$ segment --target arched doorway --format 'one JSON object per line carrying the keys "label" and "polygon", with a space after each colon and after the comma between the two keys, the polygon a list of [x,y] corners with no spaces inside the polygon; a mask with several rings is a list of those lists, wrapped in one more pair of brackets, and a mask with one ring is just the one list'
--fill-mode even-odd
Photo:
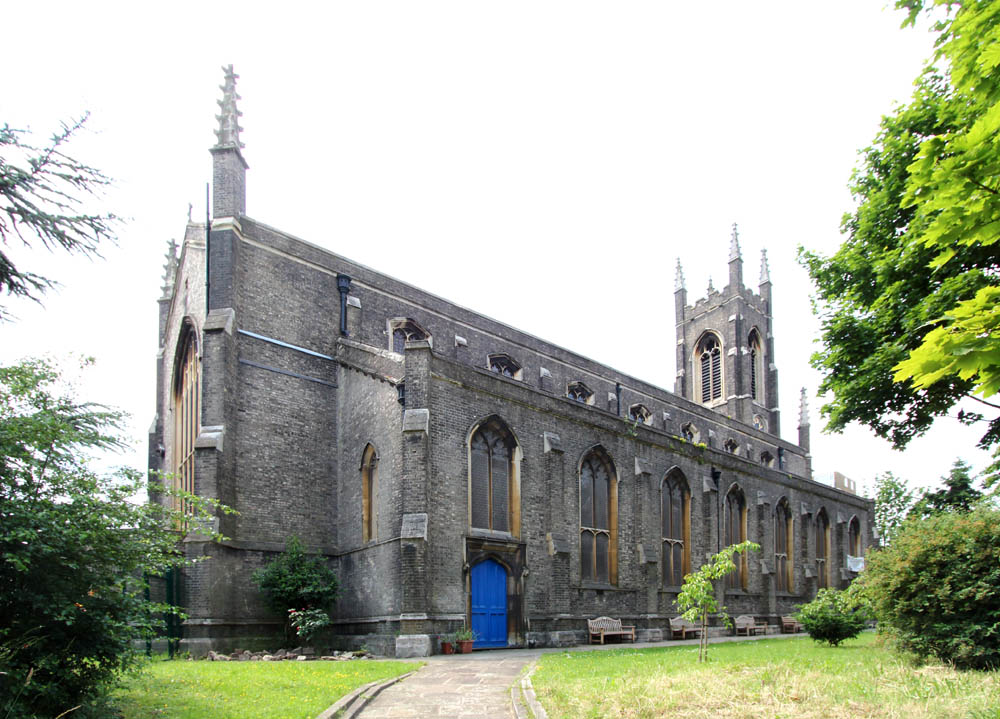
{"label": "arched doorway", "polygon": [[492,559],[486,559],[470,569],[470,592],[471,628],[476,634],[475,648],[506,647],[508,642],[507,615],[507,572],[503,565]]}

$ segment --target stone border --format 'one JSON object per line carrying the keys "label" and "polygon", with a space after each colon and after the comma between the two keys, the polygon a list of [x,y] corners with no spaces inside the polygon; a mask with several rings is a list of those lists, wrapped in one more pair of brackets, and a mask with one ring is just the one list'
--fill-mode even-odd
{"label": "stone border", "polygon": [[362,686],[344,696],[319,715],[316,719],[350,719],[357,716],[372,700],[386,688],[406,678],[415,672],[411,671],[393,678],[372,682]]}
{"label": "stone border", "polygon": [[[528,666],[526,674],[511,687],[511,698],[513,711],[517,719],[548,719],[546,711],[541,705],[534,691],[531,676],[537,668],[537,659]],[[527,706],[526,711],[524,706],[525,702]]]}

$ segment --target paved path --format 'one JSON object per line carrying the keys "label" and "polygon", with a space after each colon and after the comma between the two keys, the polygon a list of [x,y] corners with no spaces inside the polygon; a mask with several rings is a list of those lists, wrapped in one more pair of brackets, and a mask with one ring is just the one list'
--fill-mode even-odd
{"label": "paved path", "polygon": [[[545,652],[557,652],[660,647],[698,644],[698,639],[649,643],[594,645],[584,645],[562,648],[491,650],[478,651],[468,655],[436,655],[419,660],[427,664],[409,677],[385,689],[360,712],[361,719],[405,719],[425,717],[451,717],[457,719],[511,719],[515,716],[511,704],[510,688],[525,666]],[[805,634],[767,634],[749,640],[801,637]],[[713,637],[709,642],[748,641],[747,637]]]}
{"label": "paved path", "polygon": [[443,717],[489,719],[508,719],[512,717],[510,687],[519,675],[522,669],[539,652],[533,651],[506,650],[500,651],[477,652],[469,655],[435,656],[427,658],[427,664],[413,675],[383,690],[360,714],[365,719],[386,719],[428,717]]}

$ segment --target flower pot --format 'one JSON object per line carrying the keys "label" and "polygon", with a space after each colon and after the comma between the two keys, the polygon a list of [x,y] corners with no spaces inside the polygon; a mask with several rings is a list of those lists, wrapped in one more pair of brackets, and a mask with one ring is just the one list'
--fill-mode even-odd
{"label": "flower pot", "polygon": [[473,645],[473,640],[463,640],[458,642],[460,653],[466,654],[471,653]]}
{"label": "flower pot", "polygon": [[454,653],[454,646],[451,642],[443,641],[441,643],[441,650],[443,654],[449,655]]}

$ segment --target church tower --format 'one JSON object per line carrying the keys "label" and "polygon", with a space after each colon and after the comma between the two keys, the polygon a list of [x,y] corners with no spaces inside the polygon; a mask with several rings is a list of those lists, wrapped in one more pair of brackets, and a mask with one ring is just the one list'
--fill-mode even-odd
{"label": "church tower", "polygon": [[677,349],[677,373],[675,392],[685,398],[711,408],[729,417],[774,435],[779,435],[778,391],[772,330],[771,287],[766,252],[762,251],[759,288],[756,293],[743,285],[743,263],[737,227],[734,223],[731,237],[728,284],[720,291],[715,289],[710,278],[706,296],[697,300],[693,306],[687,305],[687,295],[682,268],[678,259],[675,289],[675,306]]}

